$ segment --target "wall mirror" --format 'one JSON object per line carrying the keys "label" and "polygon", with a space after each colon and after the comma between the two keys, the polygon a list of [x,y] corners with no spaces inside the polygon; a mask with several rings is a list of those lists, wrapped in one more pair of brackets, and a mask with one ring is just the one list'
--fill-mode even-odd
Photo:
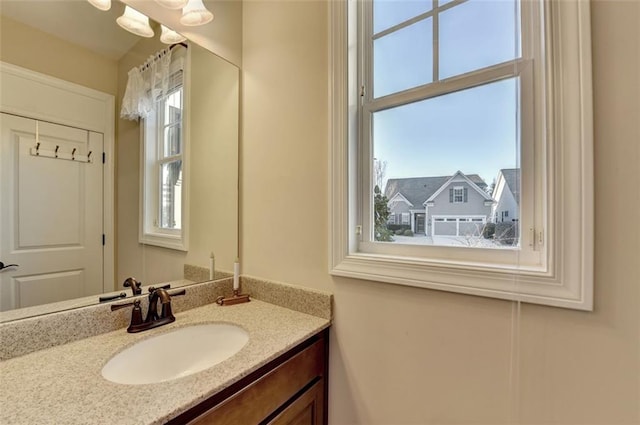
{"label": "wall mirror", "polygon": [[[144,203],[141,175],[144,153],[141,131],[144,122],[121,119],[119,114],[130,68],[141,65],[152,55],[168,46],[159,42],[160,24],[150,21],[156,36],[144,39],[127,32],[116,25],[116,18],[123,14],[125,5],[114,0],[109,11],[100,11],[84,0],[22,1],[0,0],[0,60],[3,66],[2,93],[2,149],[0,153],[0,177],[3,190],[0,206],[0,260],[6,265],[16,263],[20,266],[0,269],[0,322],[97,303],[102,293],[133,295],[131,289],[122,287],[124,280],[131,275],[147,286],[171,282],[173,287],[209,279],[212,252],[215,258],[215,278],[226,277],[231,271],[238,252],[238,168],[239,68],[191,40],[172,50],[172,55],[182,57],[185,62],[181,135],[184,166],[179,179],[173,178],[173,186],[181,186],[172,196],[183,207],[181,220],[188,232],[188,242],[178,250],[143,240],[141,229],[141,208]],[[37,115],[41,103],[66,102],[49,99],[47,90],[29,94],[35,114],[17,112],[4,100],[20,88],[12,78],[24,70],[35,80],[50,77],[86,88],[92,93],[113,95],[112,134],[76,127]],[[62,258],[88,256],[91,250],[98,256],[81,266]],[[92,249],[85,249],[85,240],[101,239]],[[98,183],[88,186],[93,175]],[[105,151],[105,165],[100,164]],[[86,111],[79,107],[79,116]]]}

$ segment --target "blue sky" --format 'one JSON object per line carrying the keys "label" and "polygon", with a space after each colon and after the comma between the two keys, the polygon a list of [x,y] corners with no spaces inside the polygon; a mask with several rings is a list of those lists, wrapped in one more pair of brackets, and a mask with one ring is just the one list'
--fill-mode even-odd
{"label": "blue sky", "polygon": [[[518,79],[514,78],[467,90],[375,113],[373,121],[374,131],[374,157],[387,163],[386,178],[450,175],[459,170],[468,174],[479,174],[489,185],[501,168],[515,168],[517,163],[517,105]],[[519,54],[519,46],[516,40],[516,12],[513,0],[470,0],[441,13],[439,24],[440,59],[438,71],[441,79],[512,59]],[[379,96],[433,82],[433,66],[432,19],[430,18],[377,39],[374,43],[374,96]],[[374,0],[374,31],[380,31],[431,9],[432,0]]]}

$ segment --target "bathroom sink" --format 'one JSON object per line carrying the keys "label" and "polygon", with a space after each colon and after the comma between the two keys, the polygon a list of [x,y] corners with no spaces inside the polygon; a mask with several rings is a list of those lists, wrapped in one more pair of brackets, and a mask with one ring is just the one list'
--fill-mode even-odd
{"label": "bathroom sink", "polygon": [[143,340],[117,354],[108,361],[102,370],[102,376],[109,381],[122,384],[147,384],[167,381],[190,375],[204,370],[229,358],[242,349],[249,339],[247,332],[241,328],[231,324],[216,323],[188,326]]}

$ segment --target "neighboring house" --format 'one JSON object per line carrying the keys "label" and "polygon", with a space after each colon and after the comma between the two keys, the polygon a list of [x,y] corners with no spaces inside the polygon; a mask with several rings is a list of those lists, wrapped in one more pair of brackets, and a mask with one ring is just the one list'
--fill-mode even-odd
{"label": "neighboring house", "polygon": [[490,216],[494,200],[485,190],[487,186],[483,179],[476,175],[466,175],[459,171],[452,176],[405,178],[388,180],[385,190],[390,211],[389,224],[409,225],[414,233],[420,233],[429,236],[455,236],[478,235]]}
{"label": "neighboring house", "polygon": [[492,195],[496,202],[492,211],[492,216],[495,223],[519,221],[520,182],[520,169],[502,169],[498,174],[495,187]]}

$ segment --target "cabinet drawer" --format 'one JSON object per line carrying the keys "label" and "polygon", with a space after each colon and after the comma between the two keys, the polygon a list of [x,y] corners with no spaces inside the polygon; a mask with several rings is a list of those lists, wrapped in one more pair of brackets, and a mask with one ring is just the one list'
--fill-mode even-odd
{"label": "cabinet drawer", "polygon": [[291,398],[315,378],[324,375],[324,358],[325,354],[324,341],[320,340],[310,346],[259,378],[255,381],[190,422],[193,425],[206,425],[210,424],[221,425],[256,424],[262,421]]}
{"label": "cabinet drawer", "polygon": [[293,401],[274,418],[265,425],[320,425],[324,423],[324,410],[323,412],[324,403],[323,382],[321,378],[306,391]]}

